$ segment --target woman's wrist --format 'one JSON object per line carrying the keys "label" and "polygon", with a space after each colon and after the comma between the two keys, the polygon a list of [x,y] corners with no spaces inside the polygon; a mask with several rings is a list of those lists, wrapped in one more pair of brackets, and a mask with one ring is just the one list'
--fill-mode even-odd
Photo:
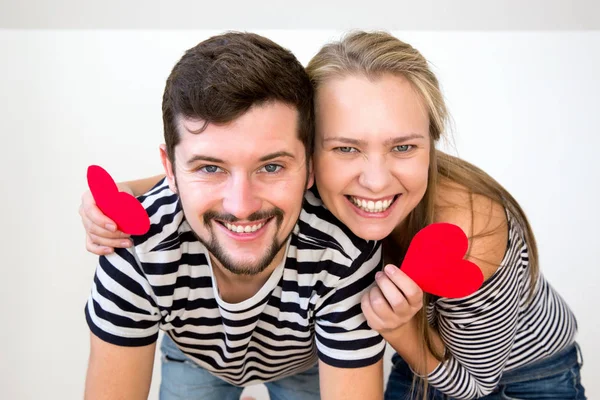
{"label": "woman's wrist", "polygon": [[[414,317],[404,325],[394,330],[381,334],[384,338],[407,363],[416,376],[424,377],[428,375],[439,366],[440,362],[431,352],[425,344],[422,338],[417,319]],[[431,340],[433,345],[440,354],[444,354],[446,350],[440,337],[436,332],[430,330]]]}

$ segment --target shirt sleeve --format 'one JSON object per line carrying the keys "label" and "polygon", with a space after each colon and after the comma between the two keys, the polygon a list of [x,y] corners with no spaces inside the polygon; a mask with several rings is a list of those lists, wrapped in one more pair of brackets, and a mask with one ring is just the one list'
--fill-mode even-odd
{"label": "shirt sleeve", "polygon": [[90,295],[85,308],[86,320],[91,331],[102,340],[120,346],[143,346],[153,343],[157,340],[161,315],[151,286],[142,270],[134,249],[122,249],[116,248],[112,254],[100,257],[96,270]]}
{"label": "shirt sleeve", "polygon": [[490,394],[498,384],[514,344],[516,335],[521,301],[524,288],[529,281],[527,277],[529,272],[526,264],[510,263],[500,267],[496,272],[476,293],[463,299],[439,299],[434,306],[434,319],[441,337],[450,356],[428,375],[429,384],[451,397],[462,400],[479,398]]}
{"label": "shirt sleeve", "polygon": [[344,268],[344,272],[335,283],[335,286],[326,289],[324,284],[321,290],[327,290],[321,298],[315,309],[315,335],[318,354],[320,360],[332,366],[342,368],[358,368],[374,364],[382,358],[385,348],[385,342],[380,335],[369,327],[361,309],[361,298],[363,293],[374,284],[375,273],[381,268],[381,246],[374,242],[369,242],[370,248],[364,249],[349,267]]}

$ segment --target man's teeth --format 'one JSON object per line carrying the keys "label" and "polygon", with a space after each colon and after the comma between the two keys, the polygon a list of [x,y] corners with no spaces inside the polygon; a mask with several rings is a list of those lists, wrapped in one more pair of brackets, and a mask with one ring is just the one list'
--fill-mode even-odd
{"label": "man's teeth", "polygon": [[230,231],[238,233],[251,233],[256,231],[263,227],[265,224],[265,222],[259,224],[250,226],[251,225],[241,226],[240,226],[228,223],[224,223],[224,224]]}
{"label": "man's teeth", "polygon": [[360,199],[350,196],[351,201],[358,207],[368,212],[382,212],[388,209],[394,200],[392,199],[380,201],[367,201],[363,199]]}

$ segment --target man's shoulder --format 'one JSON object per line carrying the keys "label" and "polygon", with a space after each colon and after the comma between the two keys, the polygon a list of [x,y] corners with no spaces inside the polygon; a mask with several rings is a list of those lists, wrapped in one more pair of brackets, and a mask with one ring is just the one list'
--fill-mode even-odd
{"label": "man's shoulder", "polygon": [[187,227],[179,199],[177,194],[170,189],[165,178],[163,178],[150,190],[137,198],[145,209],[150,219],[150,226],[148,232],[142,235],[132,237],[134,244],[136,253],[141,254],[164,250],[175,249],[181,246],[181,243],[187,240],[189,236],[193,237],[193,235]]}
{"label": "man's shoulder", "polygon": [[299,248],[311,248],[314,252],[319,250],[322,252],[340,252],[351,262],[363,256],[365,252],[371,252],[378,248],[378,243],[374,241],[369,241],[362,239],[357,236],[331,213],[324,205],[315,190],[309,190],[305,195],[302,209],[295,232],[294,232],[298,238]]}

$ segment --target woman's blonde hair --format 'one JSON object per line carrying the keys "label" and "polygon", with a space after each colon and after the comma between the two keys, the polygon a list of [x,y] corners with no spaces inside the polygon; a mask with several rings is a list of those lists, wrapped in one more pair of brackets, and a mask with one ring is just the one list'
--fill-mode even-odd
{"label": "woman's blonde hair", "polygon": [[[482,195],[502,205],[523,230],[529,250],[529,264],[532,283],[536,281],[538,273],[538,260],[535,239],[524,212],[514,198],[497,182],[482,170],[467,162],[436,149],[435,144],[444,134],[449,118],[447,108],[437,78],[430,68],[427,61],[415,48],[385,32],[369,32],[357,31],[348,34],[340,40],[325,45],[312,59],[306,68],[316,93],[321,85],[331,79],[352,75],[362,75],[374,80],[385,74],[399,75],[408,80],[420,96],[428,112],[429,120],[429,132],[431,140],[429,175],[427,189],[422,200],[403,222],[398,235],[394,235],[393,244],[401,261],[414,235],[424,227],[434,222],[437,188],[443,178],[463,186],[473,195]],[[425,294],[423,307],[416,317],[422,334],[421,349],[424,363],[426,347],[439,361],[444,360],[444,355],[435,350],[431,337],[432,328],[427,321],[426,306],[434,300],[432,296]],[[427,387],[427,380],[423,379],[422,396],[426,399]]]}

